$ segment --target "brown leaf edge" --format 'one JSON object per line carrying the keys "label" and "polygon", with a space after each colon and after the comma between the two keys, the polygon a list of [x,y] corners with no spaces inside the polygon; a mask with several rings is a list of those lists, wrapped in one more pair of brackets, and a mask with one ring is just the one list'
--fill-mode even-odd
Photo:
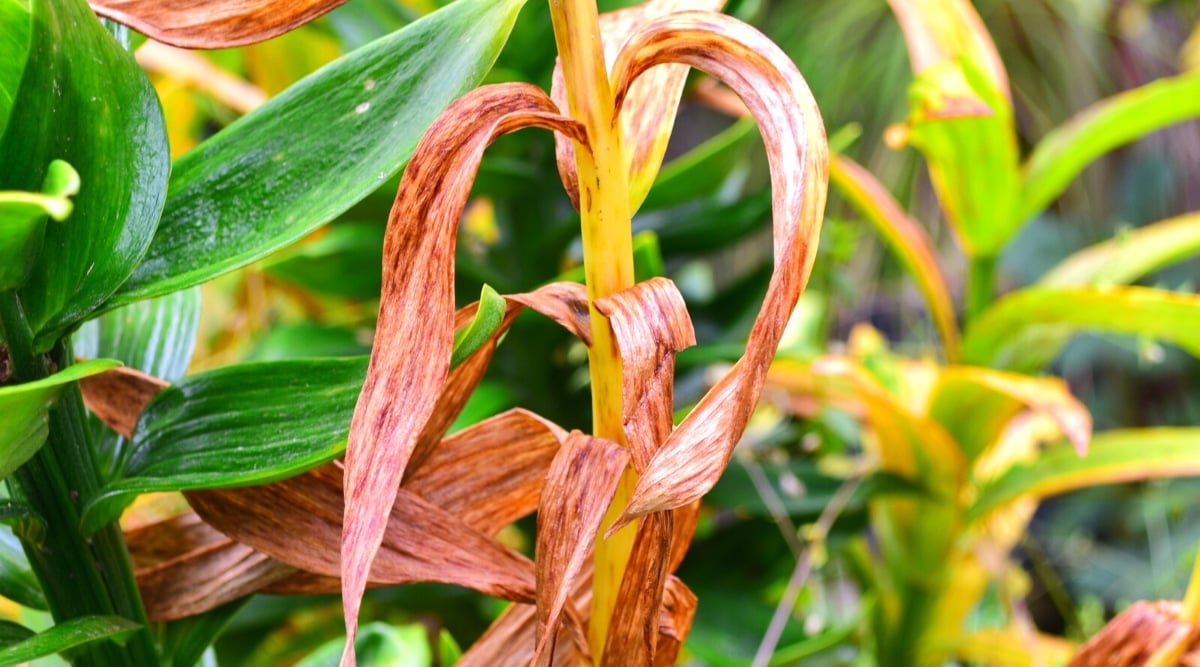
{"label": "brown leaf edge", "polygon": [[286,3],[275,0],[158,0],[89,0],[89,5],[97,14],[126,25],[160,42],[187,48],[210,49],[240,46],[269,39],[310,21],[343,4],[347,0],[290,0]]}

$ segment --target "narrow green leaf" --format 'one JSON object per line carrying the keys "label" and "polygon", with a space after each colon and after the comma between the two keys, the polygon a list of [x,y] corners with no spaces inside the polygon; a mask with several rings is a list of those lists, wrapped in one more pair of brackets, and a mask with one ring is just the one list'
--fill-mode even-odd
{"label": "narrow green leaf", "polygon": [[465,327],[455,332],[451,362],[451,369],[459,365],[491,338],[500,327],[507,309],[507,301],[491,287],[485,284],[482,288],[478,308],[470,323]]}
{"label": "narrow green leaf", "polygon": [[49,377],[34,382],[0,387],[0,415],[4,415],[5,427],[0,432],[0,478],[4,478],[33,455],[45,442],[48,436],[48,414],[64,386],[80,379],[120,365],[116,360],[93,360],[74,365]]}
{"label": "narrow green leaf", "polygon": [[4,646],[8,646],[29,638],[35,635],[34,631],[19,624],[8,620],[0,620],[0,647]]}
{"label": "narrow green leaf", "polygon": [[0,192],[0,290],[16,289],[22,286],[42,249],[46,217],[62,222],[72,213],[73,203],[70,198],[79,192],[79,175],[69,164],[61,160],[55,160],[50,163],[40,193],[18,192]]}
{"label": "narrow green leaf", "polygon": [[1044,451],[1032,462],[1015,466],[991,483],[983,487],[968,512],[968,519],[974,521],[1022,496],[1044,497],[1082,488],[1124,482],[1200,475],[1200,428],[1148,428],[1109,431],[1095,434],[1087,455],[1082,457],[1068,446],[1055,446]]}
{"label": "narrow green leaf", "polygon": [[43,250],[20,294],[40,351],[48,349],[56,338],[99,306],[126,280],[150,244],[165,197],[169,160],[165,128],[159,101],[145,73],[95,18],[84,0],[32,0],[29,59],[0,148],[0,190],[36,191],[42,185],[52,160],[63,159],[76,169],[82,182],[70,224],[47,226]]}
{"label": "narrow green leaf", "polygon": [[116,616],[87,616],[62,622],[47,630],[24,640],[0,649],[0,666],[13,665],[77,648],[96,641],[109,640],[121,643],[141,626],[122,617]]}
{"label": "narrow green leaf", "polygon": [[681,204],[701,196],[708,196],[718,191],[757,136],[757,123],[752,117],[746,117],[679,157],[664,165],[642,205],[643,210],[659,209]]}
{"label": "narrow green leaf", "polygon": [[1200,213],[1190,213],[1133,230],[1118,233],[1113,239],[1091,246],[1069,256],[1048,272],[1037,282],[1046,287],[1089,286],[1101,287],[1131,283],[1152,272],[1192,256],[1200,252]]}
{"label": "narrow green leaf", "polygon": [[343,359],[295,360],[232,365],[193,376],[157,395],[140,418],[128,454],[126,466],[119,477],[107,484],[85,509],[82,521],[86,533],[115,518],[136,495],[156,491],[193,490],[262,484],[292,476],[329,461],[343,453],[351,415],[366,374],[367,357]]}
{"label": "narrow green leaf", "polygon": [[16,535],[8,529],[0,529],[0,595],[26,607],[39,610],[49,610],[41,587],[28,562],[21,544]]}
{"label": "narrow green leaf", "polygon": [[12,110],[29,51],[30,17],[28,6],[20,0],[0,0],[0,138],[4,135],[6,126]]}
{"label": "narrow green leaf", "polygon": [[1045,136],[1037,145],[1024,166],[1024,176],[1017,217],[1020,221],[1031,218],[1051,203],[1089,163],[1113,149],[1165,127],[1200,115],[1200,70],[1168,78],[1164,78],[1100,101],[1077,114],[1065,124]]}
{"label": "narrow green leaf", "polygon": [[1093,330],[1142,336],[1176,344],[1195,356],[1200,356],[1200,295],[1184,294],[1140,287],[1093,288],[1089,287],[1065,288],[1034,287],[1016,291],[1003,298],[981,315],[967,331],[963,341],[963,358],[966,363],[1026,372],[1038,371],[1053,361],[1071,334],[1081,330]]}
{"label": "narrow green leaf", "polygon": [[251,598],[247,597],[221,606],[199,615],[176,620],[166,624],[165,635],[162,644],[162,655],[168,660],[164,663],[172,667],[192,667],[199,664],[202,656],[230,621],[246,604]]}
{"label": "narrow green leaf", "polygon": [[501,49],[524,0],[460,0],[322,68],[209,139],[176,162],[161,226],[143,262],[112,302],[112,306],[196,284],[246,264],[291,243],[345,211],[402,168],[424,131],[448,104],[481,81]]}

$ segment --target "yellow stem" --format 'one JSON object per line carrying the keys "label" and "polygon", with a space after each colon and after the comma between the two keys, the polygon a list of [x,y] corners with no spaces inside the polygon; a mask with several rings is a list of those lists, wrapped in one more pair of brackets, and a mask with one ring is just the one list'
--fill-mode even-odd
{"label": "yellow stem", "polygon": [[[590,148],[575,144],[585,272],[591,315],[593,341],[589,353],[594,434],[626,445],[622,416],[622,361],[609,323],[594,309],[595,300],[630,287],[634,284],[628,179],[620,131],[613,117],[613,100],[600,39],[597,9],[594,0],[550,0],[550,7],[563,73],[570,115],[584,125]],[[631,524],[605,541],[603,531],[627,504],[637,476],[630,468],[623,477],[595,545],[592,609],[588,640],[594,662],[599,666],[619,588],[633,545],[637,524]]]}

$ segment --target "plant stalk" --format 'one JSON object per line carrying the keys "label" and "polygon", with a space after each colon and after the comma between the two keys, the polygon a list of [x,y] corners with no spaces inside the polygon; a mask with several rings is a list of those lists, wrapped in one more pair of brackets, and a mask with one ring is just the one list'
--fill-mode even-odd
{"label": "plant stalk", "polygon": [[[596,3],[592,0],[549,0],[555,36],[561,62],[570,115],[585,126],[589,146],[575,145],[585,272],[591,317],[593,342],[589,350],[589,368],[592,388],[593,434],[626,445],[622,417],[622,363],[610,324],[597,311],[593,302],[634,285],[628,177],[620,129],[613,116],[613,98],[602,50]],[[592,608],[589,629],[589,644],[594,664],[602,665],[603,651],[620,584],[627,566],[639,522],[628,525],[606,540],[602,534],[627,504],[637,480],[632,468],[626,469],[595,542]]]}
{"label": "plant stalk", "polygon": [[[92,642],[72,656],[78,666],[157,665],[157,654],[122,533],[114,521],[88,539],[79,531],[81,506],[100,489],[100,475],[91,445],[82,399],[77,383],[64,388],[55,407],[49,413],[49,436],[42,448],[7,480],[13,495],[27,502],[45,522],[45,535],[19,534],[31,566],[39,581],[56,622],[91,615],[119,615],[144,625],[123,646],[107,641]],[[0,293],[0,326],[8,345],[14,380],[19,383],[35,381],[53,373],[45,355],[35,352],[32,333],[17,295],[13,292]],[[60,370],[72,362],[68,345],[58,344],[51,356]]]}

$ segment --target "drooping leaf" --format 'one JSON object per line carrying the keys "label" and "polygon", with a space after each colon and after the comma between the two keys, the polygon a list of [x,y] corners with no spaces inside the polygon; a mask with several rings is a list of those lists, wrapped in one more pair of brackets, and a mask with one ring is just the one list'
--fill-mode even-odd
{"label": "drooping leaf", "polygon": [[119,616],[86,616],[60,622],[49,629],[16,643],[0,648],[0,665],[12,665],[63,652],[97,641],[116,641],[120,643],[140,627],[138,624]]}
{"label": "drooping leaf", "polygon": [[653,22],[629,38],[614,67],[614,94],[619,105],[625,98],[633,81],[646,69],[663,62],[677,62],[697,67],[728,83],[743,99],[761,128],[771,167],[774,226],[775,270],[742,360],[708,393],[656,453],[639,480],[623,519],[687,505],[701,496],[716,482],[745,426],[786,323],[811,270],[828,181],[826,148],[820,116],[804,81],[790,59],[762,34],[732,17],[708,12],[681,12]]}
{"label": "drooping leaf", "polygon": [[836,154],[831,160],[830,167],[831,182],[845,198],[861,212],[897,256],[916,283],[924,298],[933,320],[941,336],[947,360],[953,363],[958,357],[959,336],[954,306],[949,287],[932,241],[919,223],[907,215],[882,184],[856,162]]}
{"label": "drooping leaf", "polygon": [[314,19],[340,5],[347,0],[294,0],[283,5],[269,0],[212,0],[198,5],[188,0],[88,0],[98,14],[127,25],[159,41],[180,46],[209,49],[244,45],[274,37]]}
{"label": "drooping leaf", "polygon": [[132,498],[141,493],[260,484],[296,474],[326,462],[341,454],[353,405],[366,372],[365,357],[345,359],[297,360],[232,365],[195,375],[158,393],[138,421],[124,469],[98,493],[84,510],[83,523],[87,532],[114,518]]}
{"label": "drooping leaf", "polygon": [[1031,218],[1050,204],[1089,163],[1113,149],[1165,127],[1200,115],[1200,70],[1154,81],[1098,102],[1078,113],[1065,124],[1043,137],[1025,163],[1023,182],[1017,213],[1019,221]]}
{"label": "drooping leaf", "polygon": [[1196,446],[1200,433],[1200,428],[1163,428],[1109,430],[1094,435],[1087,456],[1081,457],[1069,447],[1057,446],[1048,448],[1032,461],[1016,465],[1003,475],[981,488],[967,515],[970,520],[977,520],[1021,497],[1041,498],[1087,487],[1131,481],[1195,476],[1200,473],[1200,450]]}
{"label": "drooping leaf", "polygon": [[[449,102],[477,84],[492,65],[524,0],[461,0],[328,65],[224,129],[176,162],[161,226],[144,260],[110,305],[116,305],[194,285],[258,259],[293,242],[345,211],[400,169],[427,126]],[[320,128],[297,140],[296,127]]]}
{"label": "drooping leaf", "polygon": [[112,360],[93,360],[71,366],[64,370],[38,381],[0,387],[0,412],[5,418],[5,427],[0,434],[0,478],[6,477],[27,460],[45,443],[49,433],[48,414],[63,389],[70,383],[117,366],[119,362]]}
{"label": "drooping leaf", "polygon": [[[435,403],[450,367],[453,339],[453,286],[455,231],[483,152],[495,137],[522,127],[541,126],[579,136],[578,126],[561,116],[546,94],[530,84],[503,84],[479,88],[455,102],[435,123],[423,138],[402,178],[389,222],[384,251],[384,285],[371,363],[351,424],[346,459],[346,511],[341,562],[347,634],[353,638],[358,610],[371,562],[385,532],[387,516],[404,471],[435,408]],[[418,308],[422,317],[410,316]]]}
{"label": "drooping leaf", "polygon": [[147,250],[165,200],[169,158],[162,112],[150,82],[134,60],[97,21],[83,0],[36,0],[31,3],[32,27],[29,58],[6,131],[0,142],[0,153],[8,157],[0,164],[0,190],[37,191],[53,159],[66,160],[78,173],[81,185],[74,202],[76,210],[68,224],[47,226],[43,248],[20,294],[40,351],[47,350],[62,332],[81,321],[123,284]]}
{"label": "drooping leaf", "polygon": [[14,192],[0,192],[0,290],[15,289],[22,286],[42,249],[45,224],[47,216],[59,222],[64,221],[74,208],[70,197],[78,193],[79,179],[77,172],[67,163],[61,160],[53,160],[49,166],[40,193]]}
{"label": "drooping leaf", "polygon": [[1197,254],[1200,250],[1200,213],[1190,213],[1125,232],[1118,233],[1113,239],[1099,243],[1074,253],[1062,261],[1038,280],[1038,284],[1045,287],[1091,286],[1103,287],[1130,283],[1154,271]]}
{"label": "drooping leaf", "polygon": [[1195,356],[1200,356],[1200,296],[1139,287],[1094,288],[1090,287],[1033,287],[1011,293],[987,309],[964,334],[963,358],[966,363],[1022,371],[1037,371],[1052,362],[1072,333],[1083,329],[1144,336],[1176,344]]}

